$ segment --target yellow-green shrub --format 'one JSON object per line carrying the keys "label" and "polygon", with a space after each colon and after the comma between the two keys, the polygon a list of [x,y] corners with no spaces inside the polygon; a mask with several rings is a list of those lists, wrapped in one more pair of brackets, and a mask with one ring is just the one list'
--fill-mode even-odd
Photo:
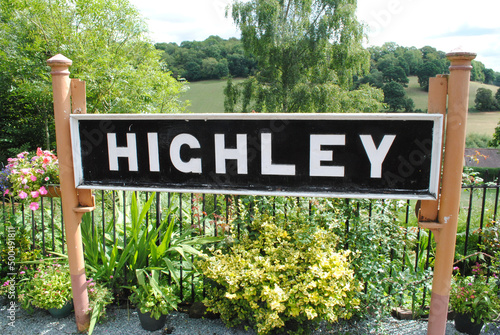
{"label": "yellow-green shrub", "polygon": [[336,251],[337,236],[312,222],[307,215],[302,217],[296,212],[273,216],[260,214],[256,208],[250,231],[243,234],[238,243],[234,244],[226,254],[218,250],[200,265],[205,276],[217,283],[210,288],[205,303],[213,312],[220,313],[222,320],[230,327],[247,321],[259,334],[268,334],[271,330],[283,327],[290,322],[298,324],[297,334],[304,332],[309,321],[316,322],[322,319],[333,323],[339,318],[348,319],[359,304],[356,294],[363,286],[355,280],[348,259],[349,251]]}

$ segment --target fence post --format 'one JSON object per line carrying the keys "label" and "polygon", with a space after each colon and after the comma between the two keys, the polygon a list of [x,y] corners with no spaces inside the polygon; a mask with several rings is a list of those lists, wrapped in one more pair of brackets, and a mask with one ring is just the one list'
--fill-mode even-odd
{"label": "fence post", "polygon": [[51,68],[53,90],[54,112],[56,132],[57,152],[59,163],[62,208],[65,226],[68,258],[70,272],[77,329],[81,332],[89,328],[89,316],[87,312],[89,307],[81,231],[80,226],[82,212],[81,214],[74,210],[79,207],[79,200],[74,181],[72,153],[69,118],[71,112],[69,67],[73,62],[59,53],[46,62]]}
{"label": "fence post", "polygon": [[447,58],[451,61],[448,85],[448,109],[445,151],[443,167],[442,186],[438,219],[441,226],[439,237],[436,241],[436,252],[428,328],[428,335],[441,335],[445,334],[451,283],[452,269],[454,258],[460,200],[465,143],[466,125],[468,106],[469,87],[471,66],[471,62],[477,54],[462,52],[447,53]]}

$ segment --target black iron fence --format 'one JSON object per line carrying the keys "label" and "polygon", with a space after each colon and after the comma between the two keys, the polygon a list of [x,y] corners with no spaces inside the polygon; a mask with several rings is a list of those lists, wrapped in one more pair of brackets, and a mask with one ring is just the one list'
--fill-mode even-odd
{"label": "black iron fence", "polygon": [[[430,276],[424,273],[432,267],[434,254],[432,234],[419,228],[414,213],[415,201],[399,201],[397,206],[387,207],[379,205],[387,202],[380,200],[353,200],[345,199],[339,202],[344,208],[342,219],[343,230],[346,236],[354,233],[361,219],[371,229],[376,231],[377,227],[369,224],[378,213],[396,209],[391,218],[402,231],[400,244],[404,246],[398,251],[392,247],[388,249],[388,259],[393,263],[384,274],[389,282],[403,272],[415,274],[420,271],[420,280],[416,277],[411,277],[416,280],[405,287],[413,291],[408,296],[419,294],[418,300],[421,305],[427,304],[429,298]],[[183,194],[175,193],[157,193],[151,207],[149,208],[142,224],[146,226],[159,227],[164,219],[175,218],[177,233],[181,235],[188,230],[193,234],[216,236],[228,235],[230,231],[238,235],[242,228],[238,204],[243,200],[247,202],[258,201],[260,197],[242,197],[226,195]],[[121,191],[95,191],[97,208],[85,217],[82,224],[85,249],[94,248],[96,262],[103,261],[115,249],[117,259],[134,237],[127,232],[131,229],[131,198],[134,193],[140,199],[140,203],[145,204],[153,194],[145,192],[136,193]],[[14,225],[19,228],[24,239],[23,257],[32,253],[38,255],[65,254],[67,249],[65,241],[64,224],[59,198],[41,198],[39,211],[32,211],[21,204],[13,203],[2,197],[2,217],[0,234],[7,235],[7,226]],[[499,196],[499,183],[491,184],[463,186],[456,251],[458,257],[469,255],[479,250],[482,236],[478,233],[484,226],[497,220]],[[181,280],[179,296],[186,301],[192,301],[200,294],[197,285],[202,281],[189,266],[185,265],[181,258],[176,269]],[[311,212],[315,210],[315,198],[294,198],[295,203],[305,211]],[[280,206],[284,206],[282,201],[271,200],[273,211],[279,210]],[[345,247],[349,248],[357,242],[345,238]],[[155,243],[160,244],[164,231],[160,231]],[[401,297],[402,304],[405,293],[400,289],[396,291]],[[396,289],[391,283],[389,290]],[[365,290],[369,290],[369,285],[365,285]]]}

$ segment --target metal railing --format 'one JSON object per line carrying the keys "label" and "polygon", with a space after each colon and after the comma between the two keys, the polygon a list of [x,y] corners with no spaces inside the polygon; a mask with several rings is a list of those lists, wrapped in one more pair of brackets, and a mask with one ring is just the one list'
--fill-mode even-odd
{"label": "metal railing", "polygon": [[[182,233],[183,229],[191,228],[201,234],[218,235],[227,231],[238,214],[238,208],[234,204],[238,202],[239,196],[166,193],[157,193],[155,202],[146,216],[146,225],[154,224],[158,225],[166,215],[175,215],[178,223],[177,228]],[[2,215],[0,235],[5,234],[7,225],[14,224],[22,229],[29,240],[29,251],[39,250],[43,255],[48,255],[52,252],[64,254],[67,249],[64,232],[64,224],[59,198],[42,198],[40,202],[40,210],[32,211],[20,204],[10,203],[7,198],[2,198]],[[494,222],[497,218],[500,186],[498,182],[494,185],[490,184],[463,186],[459,226],[456,251],[460,255],[469,255],[478,250],[478,246],[481,242],[481,236],[475,233],[484,227],[487,222]],[[128,216],[130,192],[120,191],[95,191],[97,208],[90,214],[91,220],[90,228],[93,236],[101,243],[103,251],[115,242],[122,250],[126,247],[130,237],[126,234],[130,224]],[[398,219],[398,225],[407,230],[416,233],[416,240],[411,249],[405,246],[404,253],[399,261],[400,268],[392,268],[386,276],[391,277],[411,267],[416,271],[420,268],[428,269],[433,259],[433,243],[422,243],[423,240],[432,241],[431,233],[422,231],[418,226],[413,211],[414,201],[407,201]],[[382,200],[363,201],[344,199],[353,209],[351,217],[347,217],[344,223],[345,235],[356,229],[353,217],[364,215],[366,220],[372,220],[372,204]],[[183,275],[183,268],[181,262],[180,275],[182,281],[179,293],[182,300],[189,301],[195,299],[194,275],[187,277]],[[299,198],[299,204],[306,211],[311,211],[311,198]],[[419,283],[422,287],[422,306],[429,297],[427,287],[423,283]],[[141,191],[141,195],[146,202],[152,194]],[[242,228],[239,224],[231,228],[238,234]],[[410,258],[405,256],[411,252],[414,264],[408,264]],[[175,212],[165,212],[173,206],[177,207]],[[391,260],[396,256],[391,252]],[[347,241],[345,247],[349,247]]]}

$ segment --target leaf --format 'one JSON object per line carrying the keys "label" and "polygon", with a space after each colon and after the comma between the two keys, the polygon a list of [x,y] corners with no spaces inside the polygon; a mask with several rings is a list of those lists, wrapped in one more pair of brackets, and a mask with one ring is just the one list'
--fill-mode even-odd
{"label": "leaf", "polygon": [[[143,269],[136,269],[136,275],[138,282],[139,285],[144,286],[146,285],[145,278],[145,270]],[[147,273],[146,274],[147,276]]]}

